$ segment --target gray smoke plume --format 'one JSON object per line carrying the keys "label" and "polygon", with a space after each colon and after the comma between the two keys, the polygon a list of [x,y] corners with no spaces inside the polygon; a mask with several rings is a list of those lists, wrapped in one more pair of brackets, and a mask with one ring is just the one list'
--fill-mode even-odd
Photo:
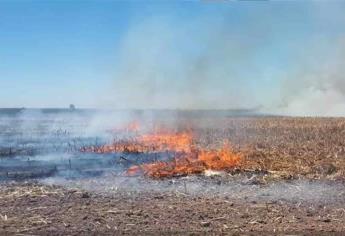
{"label": "gray smoke plume", "polygon": [[[334,4],[324,10],[322,4],[311,4],[306,13],[301,10],[295,13],[289,11],[279,10],[279,14],[275,12],[276,8],[266,6],[255,9],[247,7],[248,15],[241,16],[241,27],[229,23],[229,19],[233,16],[226,11],[221,11],[217,17],[204,15],[186,19],[170,15],[153,15],[132,23],[122,41],[118,55],[112,92],[105,98],[112,107],[121,108],[208,109],[260,108],[262,112],[290,115],[309,115],[338,116],[345,115],[343,108],[345,104],[345,83],[343,69],[343,36],[322,29],[328,25],[339,29],[345,20],[341,17],[335,18],[338,6]],[[301,26],[301,22],[288,20],[291,18],[305,20],[304,24],[309,24],[317,29],[307,36],[303,34],[289,35]],[[277,15],[282,17],[276,24]],[[282,66],[276,64],[279,59]]]}
{"label": "gray smoke plume", "polygon": [[219,17],[209,18],[205,17],[186,22],[176,28],[176,20],[168,17],[154,16],[142,22],[138,22],[131,27],[124,38],[121,47],[113,93],[110,96],[115,107],[134,108],[155,108],[172,109],[176,108],[189,109],[251,108],[260,104],[254,102],[250,75],[244,75],[243,72],[248,66],[252,71],[257,69],[254,65],[256,53],[260,45],[264,44],[264,40],[259,35],[258,31],[251,32],[250,36],[242,34],[242,30],[234,28],[230,31],[226,21],[227,15],[221,13]]}

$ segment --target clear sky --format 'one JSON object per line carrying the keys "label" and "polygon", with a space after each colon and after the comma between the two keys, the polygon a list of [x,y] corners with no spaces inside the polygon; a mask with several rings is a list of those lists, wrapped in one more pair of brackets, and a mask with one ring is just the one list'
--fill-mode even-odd
{"label": "clear sky", "polygon": [[[263,107],[267,109],[286,109],[290,112],[313,114],[321,113],[326,109],[330,114],[337,113],[339,106],[345,105],[345,79],[342,74],[344,66],[338,62],[345,58],[342,53],[345,33],[345,1],[269,1],[265,2],[203,1],[60,1],[0,0],[0,107],[66,107],[72,102],[78,107],[124,108],[222,108]],[[321,102],[319,109],[307,109]]]}

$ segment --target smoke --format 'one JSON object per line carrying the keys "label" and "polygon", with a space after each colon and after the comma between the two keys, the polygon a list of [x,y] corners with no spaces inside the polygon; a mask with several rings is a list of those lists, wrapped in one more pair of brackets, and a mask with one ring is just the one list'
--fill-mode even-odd
{"label": "smoke", "polygon": [[277,112],[289,115],[316,116],[345,116],[345,71],[344,54],[345,56],[344,39],[335,41],[332,47],[322,48],[322,45],[318,47],[310,47],[306,46],[304,53],[308,55],[301,55],[302,60],[299,61],[296,69],[284,81],[282,87],[282,95],[280,107],[278,107]]}
{"label": "smoke", "polygon": [[[221,109],[256,108],[263,112],[286,115],[331,116],[340,116],[345,115],[341,108],[345,105],[345,80],[343,76],[344,35],[333,31],[340,31],[345,19],[332,15],[340,16],[338,6],[334,4],[324,9],[322,4],[311,4],[306,12],[303,7],[296,12],[267,7],[262,7],[255,9],[237,6],[247,14],[233,16],[229,9],[208,15],[204,14],[195,15],[193,18],[168,14],[161,15],[155,14],[145,18],[134,19],[122,39],[115,68],[114,84],[110,94],[106,96],[108,103],[117,108],[200,109]],[[296,17],[296,21],[288,20]],[[323,30],[324,26],[331,29]],[[233,23],[240,22],[239,26]]]}
{"label": "smoke", "polygon": [[[241,34],[241,30],[237,29],[229,30],[226,20],[227,14],[220,13],[219,17],[200,17],[187,21],[180,20],[173,16],[154,16],[132,25],[123,39],[120,49],[114,89],[110,96],[114,107],[121,108],[198,109],[249,108],[260,105],[253,101],[249,76],[243,76],[242,71],[248,67],[254,68],[253,64],[258,47],[262,43],[262,39],[254,41],[248,38],[257,36],[255,31],[249,36]],[[180,23],[177,27],[176,22]]]}
{"label": "smoke", "polygon": [[[216,179],[205,177],[192,176],[170,180],[154,180],[139,178],[120,177],[110,174],[106,174],[98,178],[86,178],[77,180],[69,180],[57,177],[42,179],[41,182],[50,185],[62,185],[69,188],[80,188],[89,191],[110,195],[120,193],[136,193],[139,195],[143,193],[170,193],[181,194],[189,196],[220,197],[225,197],[235,200],[258,201],[262,202],[273,201],[298,202],[308,203],[330,204],[342,200],[344,193],[344,185],[337,183],[331,183],[323,181],[317,181],[297,180],[288,182],[284,181],[263,185],[265,186],[245,184],[245,179],[238,180],[234,179],[226,180]],[[228,178],[225,175],[221,178]]]}

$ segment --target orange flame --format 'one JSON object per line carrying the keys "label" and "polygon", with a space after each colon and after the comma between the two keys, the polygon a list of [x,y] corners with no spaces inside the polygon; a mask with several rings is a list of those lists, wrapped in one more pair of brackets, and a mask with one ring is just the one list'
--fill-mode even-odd
{"label": "orange flame", "polygon": [[84,152],[105,153],[118,153],[116,152],[134,153],[162,152],[168,151],[175,152],[190,152],[192,144],[192,135],[188,133],[179,133],[177,134],[156,134],[142,135],[136,138],[131,141],[126,141],[114,142],[114,143],[101,146],[97,146],[85,147],[80,150]]}
{"label": "orange flame", "polygon": [[138,139],[140,143],[142,143],[146,146],[155,146],[157,149],[157,151],[166,151],[185,152],[189,152],[191,151],[192,139],[192,135],[187,133],[181,133],[177,134],[159,134],[147,135],[143,135]]}
{"label": "orange flame", "polygon": [[207,170],[212,170],[225,171],[233,168],[239,164],[242,158],[241,154],[235,154],[228,145],[224,145],[224,147],[218,150],[202,150],[184,154],[181,158],[176,158],[170,162],[157,162],[149,164],[145,164],[129,168],[126,173],[127,175],[132,176],[138,175],[142,173],[147,176],[154,178],[160,178],[177,176],[181,176],[191,174],[198,174],[203,172]]}
{"label": "orange flame", "polygon": [[229,144],[225,144],[221,149],[211,150],[196,148],[193,142],[193,135],[189,132],[177,133],[177,134],[165,132],[163,133],[159,133],[143,135],[129,141],[114,142],[113,144],[105,145],[98,147],[95,146],[82,148],[81,151],[87,152],[104,153],[114,153],[118,152],[137,153],[142,153],[163,152],[168,151],[176,154],[172,161],[165,162],[159,161],[153,163],[134,166],[130,167],[126,173],[129,176],[133,176],[141,174],[154,178],[160,178],[202,173],[207,170],[212,170],[225,171],[235,167],[240,163],[242,156],[233,152]]}

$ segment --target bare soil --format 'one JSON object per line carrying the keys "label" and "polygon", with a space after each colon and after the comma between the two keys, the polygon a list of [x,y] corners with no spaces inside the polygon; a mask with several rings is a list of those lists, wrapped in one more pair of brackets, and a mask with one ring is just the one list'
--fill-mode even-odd
{"label": "bare soil", "polygon": [[344,202],[339,202],[327,204],[275,201],[262,202],[241,200],[233,200],[226,197],[200,197],[169,193],[153,193],[143,192],[139,194],[124,193],[110,196],[77,190],[68,190],[60,187],[26,183],[22,184],[14,184],[2,185],[0,191],[1,200],[0,205],[1,218],[0,223],[0,231],[30,235],[49,235],[112,234],[195,234],[226,234],[255,235],[259,233],[272,234],[293,234],[302,235],[320,233],[340,233],[344,231],[345,215]]}

